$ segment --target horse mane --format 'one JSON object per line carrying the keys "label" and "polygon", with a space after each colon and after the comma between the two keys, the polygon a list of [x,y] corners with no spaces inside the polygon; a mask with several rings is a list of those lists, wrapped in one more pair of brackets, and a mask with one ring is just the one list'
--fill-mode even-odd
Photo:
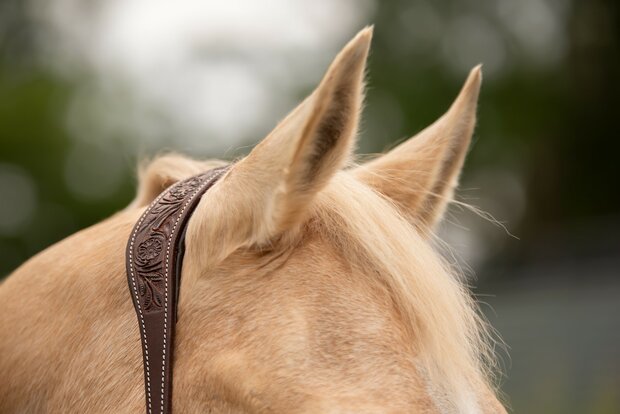
{"label": "horse mane", "polygon": [[493,349],[494,341],[491,328],[481,314],[462,275],[446,263],[425,237],[390,200],[358,180],[349,171],[342,171],[334,177],[328,187],[321,192],[316,203],[316,213],[326,235],[332,238],[345,254],[351,255],[351,263],[361,263],[366,269],[373,269],[377,278],[389,288],[397,311],[401,314],[411,332],[419,359],[417,363],[419,368],[432,384],[443,384],[442,395],[434,396],[455,409],[473,398],[469,391],[473,386],[495,391],[493,374],[497,365]]}
{"label": "horse mane", "polygon": [[[396,310],[405,322],[409,337],[414,338],[413,348],[417,356],[416,364],[421,374],[427,378],[429,383],[442,388],[429,391],[451,411],[467,405],[474,397],[472,389],[486,388],[493,393],[497,392],[493,374],[497,367],[493,347],[495,343],[491,328],[480,313],[462,274],[451,267],[432,246],[428,232],[415,227],[410,218],[389,199],[356,178],[350,169],[338,172],[315,199],[310,214],[314,229],[330,240],[349,261],[367,273],[371,272],[390,292]],[[200,162],[176,155],[165,155],[160,159],[156,159],[142,172],[140,185],[156,186],[152,181],[159,181],[163,177],[186,178],[197,168],[213,164]],[[284,244],[294,245],[293,239],[303,236],[303,232],[295,232]]]}

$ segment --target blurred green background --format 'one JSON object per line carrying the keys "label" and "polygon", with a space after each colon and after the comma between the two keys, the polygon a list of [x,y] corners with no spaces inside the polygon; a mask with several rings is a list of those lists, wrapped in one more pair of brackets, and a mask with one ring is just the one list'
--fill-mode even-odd
{"label": "blurred green background", "polygon": [[248,151],[319,79],[335,52],[365,24],[376,24],[369,69],[369,86],[360,143],[361,153],[378,152],[411,135],[436,119],[449,106],[470,68],[482,61],[484,76],[475,141],[465,168],[459,199],[481,208],[505,226],[506,230],[465,209],[452,209],[441,231],[464,267],[477,277],[472,283],[487,315],[508,346],[508,353],[500,349],[505,373],[501,384],[511,411],[523,413],[620,413],[620,126],[620,6],[616,0],[361,1],[233,2],[217,4],[191,0],[176,2],[133,0],[67,0],[29,1],[3,0],[0,4],[0,277],[8,274],[28,258],[67,235],[103,219],[127,204],[134,194],[136,161],[164,150],[176,150],[198,157],[230,158]]}

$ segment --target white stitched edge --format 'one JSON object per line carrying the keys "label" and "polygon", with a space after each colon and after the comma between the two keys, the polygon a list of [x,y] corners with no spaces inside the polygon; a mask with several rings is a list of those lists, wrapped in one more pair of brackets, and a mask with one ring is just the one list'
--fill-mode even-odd
{"label": "white stitched edge", "polygon": [[133,267],[133,248],[136,236],[141,224],[150,211],[156,204],[166,193],[166,191],[157,197],[149,206],[142,215],[135,227],[131,238],[129,250],[129,264],[132,283],[135,297],[138,309],[138,313],[140,321],[140,329],[144,338],[145,354],[147,376],[147,394],[149,413],[150,414],[152,413],[150,382],[150,371],[148,349],[148,344],[144,320],[137,289]]}
{"label": "white stitched edge", "polygon": [[[135,227],[130,241],[129,256],[130,273],[135,297],[138,309],[138,313],[140,320],[140,329],[144,338],[146,367],[147,375],[147,393],[149,414],[152,414],[152,405],[150,383],[150,371],[148,347],[146,331],[144,320],[136,284],[133,266],[133,248],[136,236],[141,224],[150,211],[158,202],[162,197],[169,193],[169,189],[161,193],[149,206],[142,215]],[[171,233],[168,239],[166,257],[165,290],[164,323],[164,331],[162,357],[162,374],[160,404],[160,410],[163,411],[164,401],[165,356],[167,332],[168,302],[168,284],[169,262],[170,242],[178,224],[180,218],[189,204],[202,189],[212,181],[210,180],[222,174],[224,170],[220,170],[205,177],[205,183],[196,190],[184,205],[176,220]]]}
{"label": "white stitched edge", "polygon": [[166,257],[165,261],[166,265],[165,280],[165,291],[164,314],[164,333],[163,338],[162,361],[161,373],[162,373],[161,383],[160,406],[163,412],[164,400],[165,369],[166,363],[165,359],[166,355],[167,321],[168,315],[168,276],[170,267],[169,264],[169,258],[171,241],[181,217],[189,204],[203,188],[209,184],[214,177],[223,172],[219,171],[216,172],[211,174],[205,178],[205,183],[196,190],[195,191],[186,202],[179,213],[176,219],[168,239],[166,253]]}

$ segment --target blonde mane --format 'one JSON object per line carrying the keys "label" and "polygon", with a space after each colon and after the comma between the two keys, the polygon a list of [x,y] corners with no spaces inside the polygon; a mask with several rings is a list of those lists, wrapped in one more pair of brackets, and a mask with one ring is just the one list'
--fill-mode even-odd
{"label": "blonde mane", "polygon": [[443,384],[442,396],[435,396],[454,408],[472,396],[464,395],[473,383],[494,389],[493,374],[496,364],[493,348],[494,341],[489,327],[481,315],[462,276],[448,265],[411,223],[407,220],[390,200],[354,178],[348,171],[339,173],[319,196],[316,202],[316,212],[324,232],[350,257],[350,262],[369,270],[387,286],[393,296],[394,305],[407,324],[415,341],[414,346],[418,356],[418,366],[432,384]]}

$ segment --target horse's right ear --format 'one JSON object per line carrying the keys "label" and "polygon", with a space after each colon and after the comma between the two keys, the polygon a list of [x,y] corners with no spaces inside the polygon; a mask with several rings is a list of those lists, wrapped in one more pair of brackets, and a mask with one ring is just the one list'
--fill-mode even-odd
{"label": "horse's right ear", "polygon": [[[188,247],[192,245],[191,239],[196,238],[195,245],[199,244],[201,239],[216,241],[208,246],[222,251],[211,251],[207,256],[214,261],[241,245],[260,245],[268,243],[285,232],[294,230],[307,216],[315,196],[329,181],[331,177],[345,166],[350,157],[355,140],[363,97],[363,81],[367,56],[372,35],[372,28],[366,28],[345,46],[333,62],[317,88],[294,110],[245,158],[239,161],[211,190],[199,205],[188,230]],[[201,223],[202,216],[212,218],[207,222]]]}

